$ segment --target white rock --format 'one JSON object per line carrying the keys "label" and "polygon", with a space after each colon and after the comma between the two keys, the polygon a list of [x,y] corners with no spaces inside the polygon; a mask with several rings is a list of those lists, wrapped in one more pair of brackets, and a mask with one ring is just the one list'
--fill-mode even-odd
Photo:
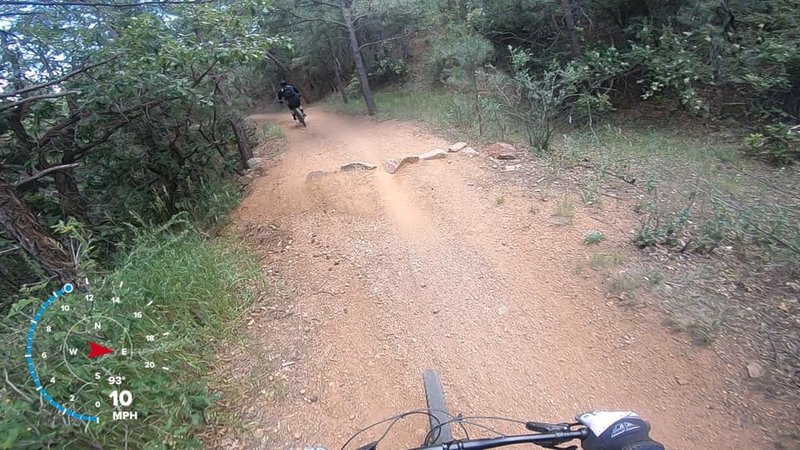
{"label": "white rock", "polygon": [[341,166],[341,171],[365,170],[373,170],[377,168],[377,166],[367,162],[358,161],[352,162]]}
{"label": "white rock", "polygon": [[447,157],[447,152],[441,149],[433,149],[429,151],[419,155],[419,160],[425,160],[442,159]]}
{"label": "white rock", "polygon": [[450,151],[448,152],[458,152],[462,150],[467,147],[467,143],[463,142],[459,142],[449,146],[448,150]]}
{"label": "white rock", "polygon": [[254,157],[255,158],[250,158],[247,162],[248,168],[253,169],[260,168],[263,164],[263,160],[262,158]]}
{"label": "white rock", "polygon": [[759,378],[762,376],[762,369],[760,365],[756,362],[751,362],[746,365],[749,377],[754,379]]}
{"label": "white rock", "polygon": [[413,155],[408,155],[397,158],[391,159],[384,161],[384,167],[388,173],[393,174],[402,166],[409,163],[413,163],[419,161],[419,156]]}

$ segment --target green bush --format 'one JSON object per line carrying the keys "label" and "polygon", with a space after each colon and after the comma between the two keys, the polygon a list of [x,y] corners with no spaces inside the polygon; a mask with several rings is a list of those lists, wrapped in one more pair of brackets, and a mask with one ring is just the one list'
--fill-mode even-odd
{"label": "green bush", "polygon": [[[117,295],[123,300],[119,304],[97,301],[92,303],[91,315],[111,315],[124,325],[130,335],[156,331],[156,341],[147,356],[155,362],[155,369],[146,369],[140,360],[117,358],[103,360],[102,369],[110,374],[124,374],[127,380],[125,386],[134,393],[139,420],[124,422],[110,420],[88,426],[64,418],[48,405],[39,401],[22,356],[30,318],[50,291],[44,288],[27,291],[2,321],[0,358],[10,380],[0,390],[0,448],[115,448],[148,449],[200,447],[196,434],[206,422],[204,411],[214,400],[206,384],[211,363],[215,356],[213,346],[217,339],[225,337],[227,328],[255,298],[259,289],[257,260],[241,245],[231,242],[205,240],[194,230],[178,233],[153,230],[138,233],[130,251],[118,261],[117,270],[96,279],[89,275],[95,299],[107,299]],[[75,390],[65,384],[55,384],[47,388],[52,397],[63,400],[74,394],[76,404],[88,405],[97,400],[96,389]],[[46,361],[46,375],[70,379],[73,375],[57,357],[36,362],[37,368]],[[59,347],[62,336],[37,332],[35,346]],[[41,323],[58,324],[63,319],[49,309]],[[80,294],[70,303],[74,308],[86,308]],[[144,317],[138,321],[133,319],[133,311],[145,311]],[[82,376],[84,368],[72,368]],[[161,366],[170,367],[170,372],[160,370]]]}
{"label": "green bush", "polygon": [[593,245],[598,244],[605,240],[605,236],[603,232],[598,230],[589,230],[584,235],[584,244],[589,245]]}
{"label": "green bush", "polygon": [[373,81],[377,85],[382,85],[404,81],[410,73],[410,69],[408,65],[405,61],[400,59],[385,58],[376,61],[368,74],[371,86]]}
{"label": "green bush", "polygon": [[489,40],[478,34],[468,27],[454,25],[439,33],[432,41],[432,47],[428,57],[427,76],[431,83],[444,85],[461,89],[474,89],[475,77],[476,72],[493,57],[494,50]]}
{"label": "green bush", "polygon": [[800,128],[781,124],[765,125],[763,133],[753,133],[748,136],[747,141],[749,153],[755,156],[761,157],[777,163],[789,163],[793,161],[800,161]]}
{"label": "green bush", "polygon": [[641,85],[643,99],[653,98],[663,92],[670,92],[679,99],[682,105],[692,113],[697,114],[707,109],[705,102],[698,93],[696,86],[711,83],[710,70],[698,54],[691,51],[691,35],[679,33],[670,27],[656,28],[646,24],[635,31],[636,37],[629,52],[629,64],[641,66],[642,73],[636,82]]}
{"label": "green bush", "polygon": [[506,115],[523,129],[533,150],[543,152],[548,151],[555,128],[556,119],[565,112],[567,107],[577,97],[581,71],[576,66],[570,65],[563,67],[554,64],[538,75],[531,70],[532,56],[530,52],[509,47],[513,72],[511,76],[497,74],[489,78],[494,92],[501,93],[497,100],[504,105]]}

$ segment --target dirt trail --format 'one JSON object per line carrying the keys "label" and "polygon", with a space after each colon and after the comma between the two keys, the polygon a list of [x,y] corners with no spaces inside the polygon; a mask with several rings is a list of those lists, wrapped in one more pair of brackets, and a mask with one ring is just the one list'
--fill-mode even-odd
{"label": "dirt trail", "polygon": [[[576,267],[593,252],[581,243],[584,231],[601,228],[608,238],[601,247],[625,253],[633,221],[625,205],[605,205],[601,217],[578,208],[571,224],[559,224],[553,215],[558,201],[542,202],[514,184],[495,182],[482,157],[471,159],[454,153],[445,160],[422,161],[391,175],[382,170],[333,173],[344,163],[361,160],[378,164],[389,157],[446,147],[447,143],[409,124],[346,118],[311,110],[308,129],[296,127],[287,114],[255,116],[255,120],[280,123],[287,135],[290,149],[251,186],[251,191],[235,215],[235,228],[258,247],[268,279],[281,281],[287,296],[283,303],[257,310],[239,343],[223,354],[219,375],[241,386],[238,394],[224,401],[249,427],[245,433],[221,433],[219,447],[281,449],[317,445],[338,449],[354,430],[388,416],[424,406],[421,377],[425,367],[438,368],[452,410],[470,415],[496,415],[528,420],[566,421],[579,412],[594,409],[633,409],[655,424],[654,436],[673,449],[764,448],[763,433],[751,418],[736,414],[747,401],[728,389],[730,372],[711,350],[697,348],[666,332],[656,318],[630,313],[609,300],[598,280],[577,274]],[[424,419],[399,426],[383,448],[400,448],[418,443],[424,433]]]}

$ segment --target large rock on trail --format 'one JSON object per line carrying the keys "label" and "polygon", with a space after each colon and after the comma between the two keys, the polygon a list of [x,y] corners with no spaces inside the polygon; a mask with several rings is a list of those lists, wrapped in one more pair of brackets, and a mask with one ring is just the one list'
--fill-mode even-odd
{"label": "large rock on trail", "polygon": [[377,166],[368,162],[356,161],[357,162],[352,162],[341,166],[341,170],[347,172],[345,171],[366,170],[373,170],[377,168]]}
{"label": "large rock on trail", "polygon": [[407,155],[401,157],[387,160],[383,163],[385,168],[388,173],[392,174],[396,173],[399,168],[406,164],[418,162],[420,158],[415,155]]}
{"label": "large rock on trail", "polygon": [[458,152],[462,150],[467,147],[468,144],[465,142],[459,142],[449,146],[449,149],[448,147],[449,152]]}
{"label": "large rock on trail", "polygon": [[498,142],[491,145],[486,148],[487,154],[492,157],[499,160],[512,160],[517,158],[517,151],[513,145],[506,143],[502,142]]}
{"label": "large rock on trail", "polygon": [[419,155],[419,160],[424,160],[443,159],[447,157],[447,152],[441,149],[433,149],[429,151]]}

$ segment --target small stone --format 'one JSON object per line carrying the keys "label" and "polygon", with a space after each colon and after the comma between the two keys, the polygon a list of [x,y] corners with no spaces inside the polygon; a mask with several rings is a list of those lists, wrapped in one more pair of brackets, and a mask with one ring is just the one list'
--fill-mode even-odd
{"label": "small stone", "polygon": [[763,373],[762,370],[761,366],[756,362],[751,362],[746,365],[749,377],[754,379],[759,378],[761,377]]}
{"label": "small stone", "polygon": [[372,164],[367,162],[359,161],[355,161],[357,162],[352,162],[341,166],[341,170],[344,171],[367,170],[373,170],[377,168],[377,165]]}
{"label": "small stone", "polygon": [[676,383],[679,385],[684,386],[689,384],[690,383],[686,380],[676,375],[675,378]]}
{"label": "small stone", "polygon": [[316,395],[313,394],[308,397],[309,402],[314,403],[315,403],[319,401],[319,397]]}
{"label": "small stone", "polygon": [[504,170],[507,172],[515,171],[518,170],[522,168],[522,164],[515,164],[517,165],[513,165],[505,166]]}
{"label": "small stone", "polygon": [[430,312],[432,312],[432,314],[438,314],[440,311],[440,309],[436,308],[438,309],[434,309]]}
{"label": "small stone", "polygon": [[350,420],[354,420],[355,418],[355,414],[351,414],[349,417]]}
{"label": "small stone", "polygon": [[419,160],[424,160],[443,159],[447,157],[447,153],[443,150],[439,149],[433,149],[429,151],[419,155]]}
{"label": "small stone", "polygon": [[296,433],[295,433],[293,437],[294,437],[295,440],[300,440],[302,438],[302,434],[298,432]]}
{"label": "small stone", "polygon": [[335,265],[339,265],[341,261],[339,260],[335,260],[333,264]]}
{"label": "small stone", "polygon": [[305,394],[307,390],[304,388],[299,391],[300,395],[304,395]]}
{"label": "small stone", "polygon": [[466,147],[459,153],[466,156],[467,156],[471,158],[479,155],[480,153],[476,150],[470,147]]}
{"label": "small stone", "polygon": [[457,142],[457,143],[450,145],[448,149],[449,152],[458,152],[466,148],[467,147],[467,143],[463,142]]}
{"label": "small stone", "polygon": [[419,156],[413,155],[407,155],[397,158],[391,159],[384,161],[384,166],[387,172],[391,174],[396,173],[399,168],[406,164],[418,162],[419,160]]}

